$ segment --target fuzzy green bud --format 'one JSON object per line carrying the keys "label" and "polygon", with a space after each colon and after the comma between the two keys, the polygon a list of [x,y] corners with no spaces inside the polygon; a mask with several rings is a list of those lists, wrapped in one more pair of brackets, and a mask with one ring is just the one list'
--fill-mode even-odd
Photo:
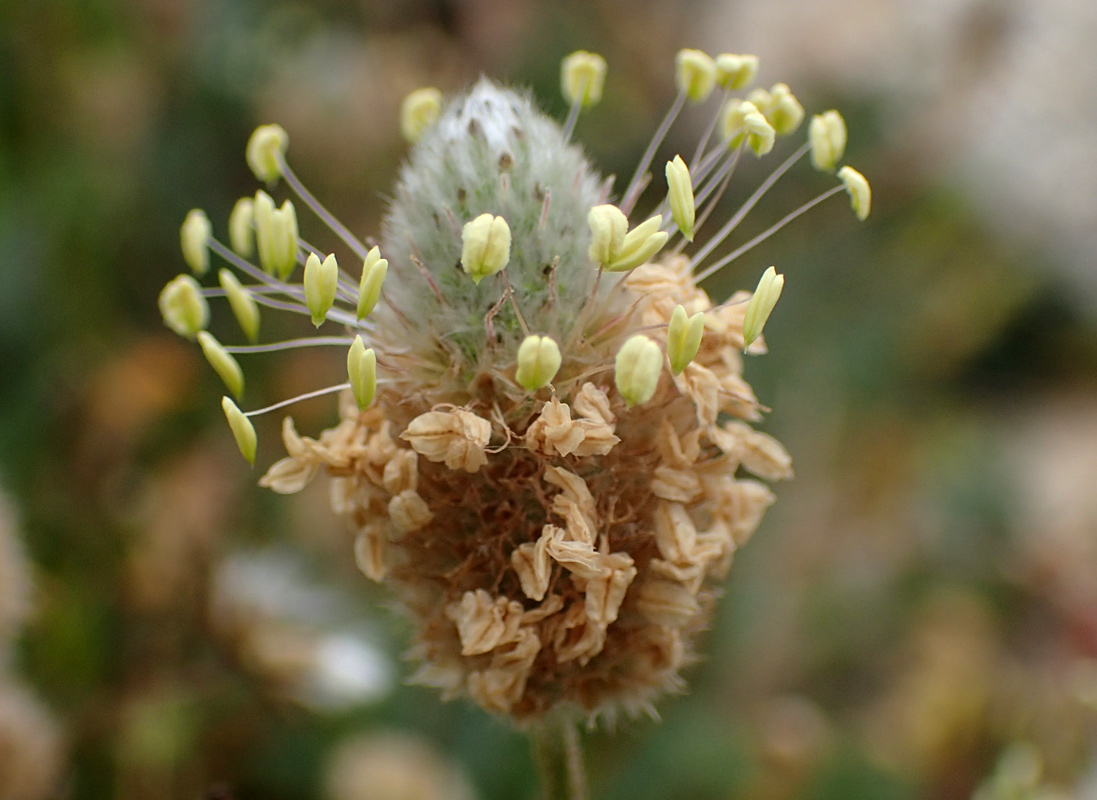
{"label": "fuzzy green bud", "polygon": [[687,166],[679,154],[672,161],[667,163],[666,170],[666,176],[668,184],[668,199],[672,214],[676,224],[688,242],[693,240],[695,219],[695,202],[691,177]]}
{"label": "fuzzy green bud", "polygon": [[258,306],[250,291],[243,287],[234,274],[228,269],[222,268],[218,274],[220,285],[225,292],[231,308],[242,330],[249,341],[255,343],[258,339],[260,323],[260,314]]}
{"label": "fuzzy green bud", "polygon": [[766,323],[781,294],[784,283],[784,276],[776,273],[772,266],[765,271],[748,303],[745,313],[743,327],[744,349],[753,343],[761,334]]}
{"label": "fuzzy green bud", "polygon": [[503,217],[484,213],[464,225],[462,231],[462,250],[461,263],[464,270],[477,285],[484,277],[497,273],[505,267],[510,258],[511,236],[510,227]]}
{"label": "fuzzy green bud", "polygon": [[288,134],[281,126],[274,124],[259,126],[249,139],[246,150],[246,158],[248,165],[257,178],[264,183],[271,184],[278,180],[282,175],[280,160],[284,155],[288,146]]}
{"label": "fuzzy green bud", "polygon": [[366,348],[361,336],[356,336],[355,340],[349,350],[347,364],[349,382],[358,407],[362,410],[366,409],[373,401],[376,394],[377,381],[376,368],[376,356],[373,348]]}
{"label": "fuzzy green bud", "polygon": [[814,168],[820,171],[832,172],[844,154],[847,138],[847,130],[842,116],[835,110],[830,110],[821,115],[814,115],[809,125],[809,141],[811,149],[811,158]]}
{"label": "fuzzy green bud", "polygon": [[310,312],[313,324],[318,328],[325,322],[328,311],[333,307],[337,292],[339,271],[336,257],[332,254],[327,256],[322,262],[315,253],[310,253],[306,261],[303,280],[305,303]]}
{"label": "fuzzy green bud", "polygon": [[721,54],[715,58],[716,73],[715,82],[725,88],[731,90],[743,89],[753,81],[759,68],[759,59],[753,55]]}
{"label": "fuzzy green bud", "polygon": [[229,217],[229,230],[230,244],[233,250],[243,258],[250,258],[254,250],[254,201],[248,197],[238,199]]}
{"label": "fuzzy green bud", "polygon": [[683,93],[692,101],[696,103],[703,102],[710,94],[715,86],[716,74],[716,65],[712,58],[702,51],[691,49],[683,49],[678,52],[676,58],[676,84],[679,91]]}
{"label": "fuzzy green bud", "polygon": [[201,291],[201,287],[192,276],[184,274],[178,276],[167,284],[161,292],[159,298],[159,308],[166,325],[179,335],[192,339],[209,324],[209,306]]}
{"label": "fuzzy green bud", "polygon": [[851,205],[858,219],[864,221],[870,213],[871,205],[871,189],[866,177],[851,167],[845,166],[838,171],[837,175],[844,185],[851,198]]}
{"label": "fuzzy green bud", "polygon": [[577,103],[586,108],[594,106],[601,101],[607,67],[605,60],[599,55],[585,51],[576,51],[563,59],[561,66],[561,92],[571,106]]}
{"label": "fuzzy green bud", "polygon": [[688,318],[683,305],[677,305],[673,312],[668,326],[667,341],[667,351],[672,373],[676,375],[680,374],[691,361],[696,357],[702,338],[704,326],[704,312],[698,312]]}
{"label": "fuzzy green bud", "polygon": [[562,361],[560,349],[556,342],[548,336],[530,335],[525,338],[519,347],[517,357],[516,382],[529,391],[535,391],[550,384],[560,368]]}
{"label": "fuzzy green bud", "polygon": [[658,384],[663,361],[662,352],[656,343],[642,334],[636,334],[628,339],[618,352],[615,362],[615,385],[629,408],[647,402],[654,394]]}
{"label": "fuzzy green bud", "polygon": [[197,338],[207,360],[221,378],[225,385],[238,400],[244,392],[244,378],[242,370],[234,357],[226,351],[222,345],[212,335],[205,331],[197,333]]}
{"label": "fuzzy green bud", "polygon": [[400,116],[401,132],[407,142],[414,143],[419,139],[425,129],[433,125],[439,117],[441,112],[443,97],[438,89],[431,87],[425,87],[412,92],[402,101]]}
{"label": "fuzzy green bud", "polygon": [[187,215],[180,231],[181,246],[185,262],[196,275],[203,275],[209,270],[209,252],[208,245],[212,232],[212,226],[205,212],[200,209],[193,209]]}
{"label": "fuzzy green bud", "polygon": [[222,407],[237,445],[241,453],[250,464],[254,465],[257,448],[257,436],[253,424],[229,397],[225,396],[222,400]]}
{"label": "fuzzy green bud", "polygon": [[260,263],[265,271],[284,280],[291,274],[296,264],[298,244],[298,228],[295,210],[291,201],[286,200],[280,208],[275,208],[272,198],[261,190],[255,195],[254,208],[257,247]]}
{"label": "fuzzy green bud", "polygon": [[376,307],[388,269],[388,259],[381,258],[379,248],[375,246],[368,253],[364,261],[362,275],[360,283],[357,308],[357,319],[362,320]]}

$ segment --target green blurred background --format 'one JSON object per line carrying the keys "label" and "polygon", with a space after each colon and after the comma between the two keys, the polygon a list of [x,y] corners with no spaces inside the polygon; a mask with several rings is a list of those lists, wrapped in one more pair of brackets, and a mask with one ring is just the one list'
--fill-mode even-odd
{"label": "green blurred background", "polygon": [[[750,546],[739,555],[686,696],[661,701],[662,720],[627,723],[586,737],[595,798],[895,799],[1040,796],[1097,797],[1097,331],[1095,77],[1086,43],[1097,28],[1090,2],[949,0],[908,6],[853,0],[583,0],[320,0],[0,0],[0,480],[33,569],[32,610],[0,685],[24,702],[0,701],[0,800],[44,798],[483,798],[533,798],[537,783],[523,737],[478,710],[402,684],[406,633],[385,608],[385,595],[357,573],[321,486],[287,499],[253,486],[280,451],[277,419],[262,420],[257,471],[240,461],[217,404],[223,389],[198,352],[163,328],[155,303],[163,283],[182,270],[178,228],[188,208],[203,206],[220,231],[236,197],[255,191],[242,151],[255,125],[277,121],[289,131],[294,170],[353,231],[374,232],[403,153],[397,114],[404,94],[426,84],[455,92],[482,73],[531,88],[544,108],[562,118],[558,60],[578,47],[602,53],[611,65],[603,104],[579,120],[578,137],[606,173],[627,174],[673,97],[672,59],[680,46],[759,54],[762,85],[787,80],[810,112],[841,108],[851,129],[847,159],[874,183],[874,215],[859,225],[843,202],[829,202],[723,272],[707,287],[716,298],[752,285],[771,262],[788,280],[767,334],[771,354],[750,360],[745,374],[771,412],[765,427],[792,452],[797,470]],[[254,405],[340,380],[340,356],[307,354],[246,363]],[[752,214],[744,239],[820,191],[823,177],[797,169]],[[316,432],[335,416],[324,399],[294,409],[300,431]],[[694,117],[673,132],[660,156],[689,148],[703,120]],[[753,166],[736,177],[729,208],[765,175]]]}

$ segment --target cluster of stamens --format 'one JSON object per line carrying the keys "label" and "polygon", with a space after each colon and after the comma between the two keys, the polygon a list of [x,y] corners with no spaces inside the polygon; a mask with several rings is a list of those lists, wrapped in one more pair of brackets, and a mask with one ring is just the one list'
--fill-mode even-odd
{"label": "cluster of stamens", "polygon": [[[791,476],[790,460],[777,441],[747,426],[762,410],[742,375],[742,352],[764,352],[761,331],[781,292],[784,277],[766,269],[756,289],[715,305],[697,284],[827,197],[847,190],[859,218],[869,213],[869,184],[849,166],[838,171],[838,184],[741,246],[710,259],[767,190],[805,154],[820,171],[834,171],[845,150],[846,126],[834,110],[811,119],[808,138],[692,256],[683,252],[709,220],[746,149],[761,158],[801,125],[805,111],[784,83],[733,98],[754,80],[756,58],[682,50],[677,59],[678,95],[616,204],[609,202],[613,181],[601,181],[570,139],[580,112],[601,99],[606,69],[601,57],[579,51],[563,61],[562,89],[572,108],[562,128],[538,113],[526,98],[486,81],[446,106],[436,89],[418,90],[403,105],[402,131],[414,143],[378,246],[367,247],[315,200],[286,163],[288,136],[277,126],[261,126],[248,144],[247,160],[260,181],[286,183],[364,265],[357,281],[329,254],[300,239],[293,201],[278,206],[264,190],[238,203],[229,221],[230,247],[215,240],[205,214],[191,211],[182,229],[183,256],[197,277],[208,271],[210,252],[227,262],[214,289],[185,274],[167,285],[160,303],[167,325],[198,342],[238,402],[245,384],[235,355],[296,347],[347,347],[347,380],[303,396],[342,392],[341,423],[316,439],[299,436],[288,417],[282,433],[288,456],[273,465],[260,483],[278,492],[297,492],[323,469],[332,477],[332,505],[354,534],[357,563],[368,577],[392,586],[414,622],[419,680],[525,721],[568,707],[586,713],[647,709],[654,694],[674,688],[713,598],[712,580],[725,574],[734,551],[750,536],[773,497],[766,486],[737,472],[777,481]],[[653,156],[684,107],[707,100],[719,87],[720,106],[688,162],[680,154],[666,164],[667,195],[650,214],[630,227],[630,216],[648,184]],[[301,313],[342,333],[258,345],[260,306]],[[225,347],[207,332],[208,298],[225,296],[250,344]],[[227,396],[222,405],[243,455],[254,462],[257,440],[250,418],[302,398],[245,413]]]}

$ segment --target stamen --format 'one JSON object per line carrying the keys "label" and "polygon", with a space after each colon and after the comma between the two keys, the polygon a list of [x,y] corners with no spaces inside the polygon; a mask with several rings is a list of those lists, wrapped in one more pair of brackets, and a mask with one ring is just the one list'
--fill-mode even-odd
{"label": "stamen", "polygon": [[580,86],[579,96],[573,101],[564,125],[564,141],[570,142],[582,105],[581,99],[586,90],[588,79],[584,78]]}
{"label": "stamen", "polygon": [[844,191],[844,186],[837,186],[823,193],[783,218],[772,226],[695,276],[695,281],[698,283],[713,274],[724,266],[748,251],[796,218],[830,197]]}
{"label": "stamen", "polygon": [[694,172],[719,122],[724,104],[731,93],[730,88],[724,88],[719,100],[717,109],[697,146],[689,165],[690,173]]}
{"label": "stamen", "polygon": [[[705,187],[699,195],[698,203],[704,202],[712,192],[717,179],[723,176],[718,188],[711,200],[705,205],[695,224],[695,232],[701,228],[718,205],[729,184],[742,151],[742,144],[735,151],[733,156],[730,160],[713,178]],[[672,251],[674,255],[679,255],[689,242],[683,238]]]}
{"label": "stamen", "polygon": [[308,347],[333,345],[340,346],[347,346],[354,341],[354,337],[325,336],[327,337],[309,337],[259,345],[226,346],[222,348],[227,352],[237,354],[250,354],[271,352]]}
{"label": "stamen", "polygon": [[245,417],[252,417],[259,416],[302,401],[342,391],[351,387],[349,381],[344,383],[305,393],[260,409],[255,410],[243,413]]}
{"label": "stamen", "polygon": [[289,166],[284,156],[280,152],[277,157],[283,176],[287,183],[303,202],[349,247],[353,250],[360,260],[364,259],[368,250],[352,233],[307,190]]}
{"label": "stamen", "polygon": [[505,285],[508,298],[515,312],[516,316],[524,335],[528,337],[530,334],[530,330],[523,316],[517,303],[513,289],[505,270],[501,270],[500,274]]}
{"label": "stamen", "polygon": [[720,245],[779,178],[810,150],[810,144],[804,144],[771,174],[757,189],[744,204],[712,238],[691,258],[691,267],[695,269],[716,248]]}
{"label": "stamen", "polygon": [[658,148],[668,133],[670,128],[684,106],[687,94],[684,90],[679,92],[676,98],[653,137],[640,161],[632,178],[624,194],[621,208],[626,214],[630,213],[642,191],[641,181],[647,172]]}
{"label": "stamen", "polygon": [[[291,284],[281,281],[241,258],[233,251],[227,248],[217,240],[211,237],[209,241],[210,250],[244,273],[258,280],[275,292],[280,292],[293,299],[301,301],[300,304],[280,301],[266,297],[262,287],[249,287],[255,294],[256,301],[261,305],[311,316],[310,312],[304,304],[304,291],[299,284]],[[339,309],[332,309],[328,315],[330,319],[353,327],[361,327],[354,316]]]}

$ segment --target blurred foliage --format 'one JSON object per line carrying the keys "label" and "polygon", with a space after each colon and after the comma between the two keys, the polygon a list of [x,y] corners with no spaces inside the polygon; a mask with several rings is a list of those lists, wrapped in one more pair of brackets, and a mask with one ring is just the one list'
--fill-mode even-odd
{"label": "blurred foliage", "polygon": [[[352,735],[393,730],[418,733],[462,767],[483,800],[534,796],[537,786],[523,736],[477,710],[402,685],[368,703],[318,711],[293,693],[299,665],[284,664],[276,682],[256,643],[220,629],[209,603],[220,562],[242,548],[288,547],[312,578],[322,580],[395,659],[404,642],[400,624],[381,609],[385,598],[357,574],[320,492],[287,499],[262,493],[235,453],[216,402],[221,390],[196,351],[164,331],[155,308],[159,288],[181,268],[177,227],[191,206],[206,207],[216,226],[253,183],[241,155],[253,126],[276,119],[289,130],[297,173],[355,230],[374,231],[402,152],[395,115],[404,93],[425,83],[456,90],[482,72],[529,86],[548,111],[559,114],[558,59],[578,46],[603,52],[611,66],[605,104],[579,122],[579,136],[606,172],[625,172],[670,100],[672,53],[690,42],[681,3],[325,1],[313,4],[252,0],[8,0],[0,5],[0,472],[18,507],[36,572],[38,611],[21,643],[17,667],[62,722],[71,756],[61,796],[76,798],[227,797],[273,800],[321,796],[330,755]],[[688,697],[664,700],[662,723],[640,722],[587,737],[594,796],[608,798],[955,798],[971,796],[1011,742],[1032,742],[1052,784],[1068,786],[1097,765],[1093,748],[1097,606],[1093,487],[1061,497],[1063,458],[1097,447],[1097,335],[1053,273],[1030,268],[1045,255],[1008,248],[977,226],[972,213],[887,140],[871,101],[846,102],[823,85],[802,92],[808,107],[846,109],[853,162],[874,181],[874,216],[859,226],[841,203],[825,205],[711,281],[714,296],[754,283],[764,267],[776,262],[789,281],[767,334],[771,355],[751,360],[746,376],[773,411],[766,426],[794,453],[798,474],[735,567]],[[337,361],[311,356],[249,363],[252,397],[283,398],[340,373]],[[802,172],[768,196],[743,227],[744,240],[819,191],[823,178]],[[301,406],[297,425],[315,431],[335,413],[324,400]],[[262,421],[260,466],[276,458],[277,420]],[[742,199],[762,176],[746,164],[728,200]],[[270,634],[296,642],[314,635],[299,619]]]}

